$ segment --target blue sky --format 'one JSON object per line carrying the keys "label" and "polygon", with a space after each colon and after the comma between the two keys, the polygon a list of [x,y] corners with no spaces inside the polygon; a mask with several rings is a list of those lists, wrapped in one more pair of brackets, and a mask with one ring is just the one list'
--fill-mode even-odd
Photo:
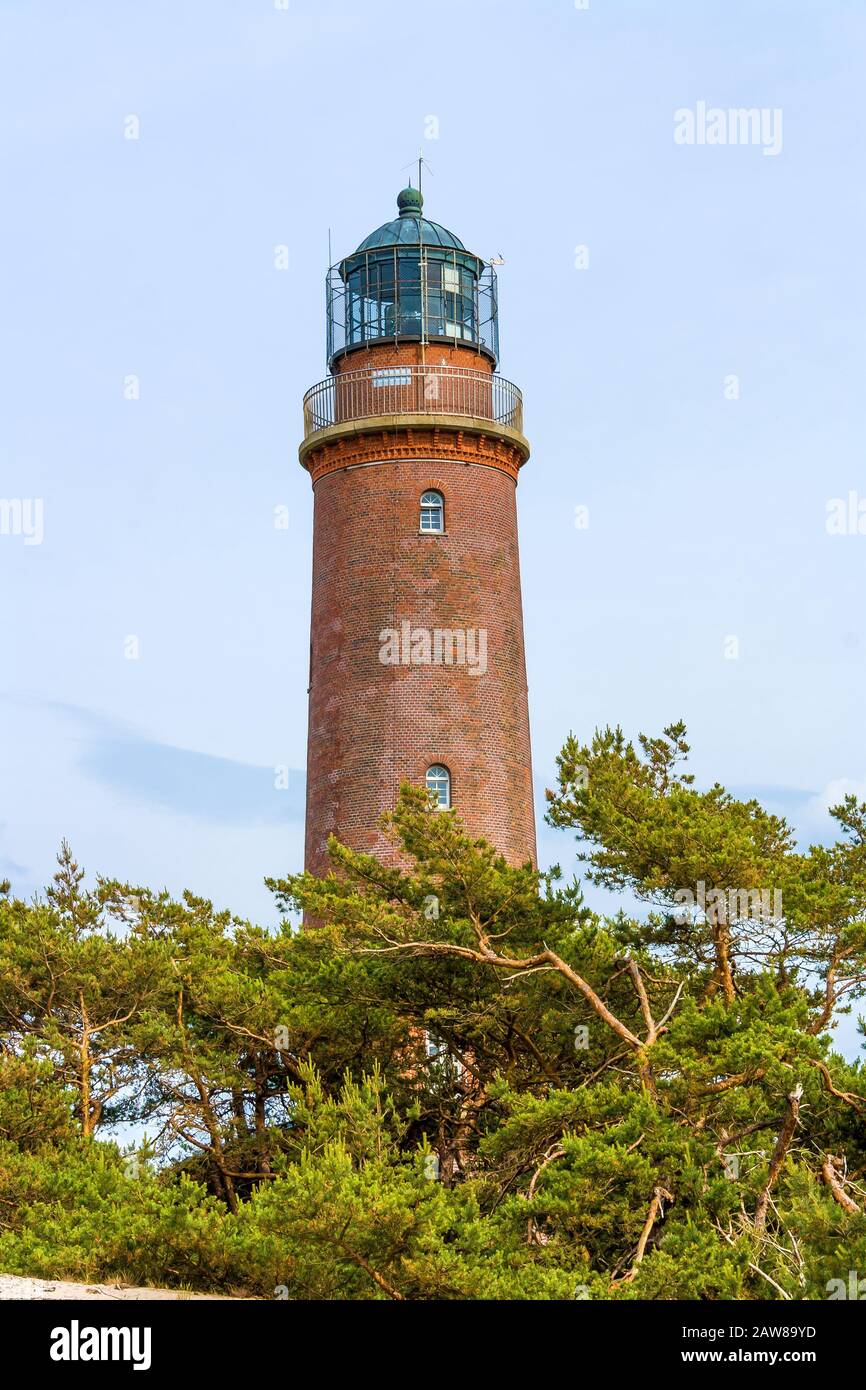
{"label": "blue sky", "polygon": [[[88,868],[179,891],[186,885],[261,921],[275,918],[262,878],[301,866],[312,492],[297,459],[303,390],[325,375],[323,299],[329,228],[336,258],[389,216],[420,144],[430,164],[425,209],[485,258],[500,253],[501,370],[523,388],[532,454],[518,488],[527,651],[538,806],[564,735],[619,721],[629,734],[687,720],[699,782],[719,779],[788,813],[805,841],[828,835],[825,806],[847,788],[866,791],[862,713],[864,536],[827,534],[827,502],[866,491],[864,460],[864,115],[856,55],[866,41],[866,10],[857,0],[589,1],[417,5],[265,0],[97,0],[66,7],[4,0],[0,7],[0,123],[4,176],[0,496],[43,500],[43,543],[0,534],[0,868],[24,894],[46,881],[63,834]],[[701,103],[782,110],[782,148],[675,144],[674,111]],[[543,862],[572,860],[569,838],[539,827]],[[274,787],[274,768],[291,768],[286,791]],[[276,246],[288,246],[288,270],[275,268]],[[140,399],[125,399],[124,382],[135,375]]]}

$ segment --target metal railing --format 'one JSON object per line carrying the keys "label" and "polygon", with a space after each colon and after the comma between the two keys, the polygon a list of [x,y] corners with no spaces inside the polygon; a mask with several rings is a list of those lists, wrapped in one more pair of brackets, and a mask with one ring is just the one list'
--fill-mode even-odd
{"label": "metal railing", "polygon": [[311,387],[304,395],[304,438],[318,431],[338,424],[364,418],[405,414],[432,414],[466,416],[488,421],[523,432],[523,409],[521,392],[513,383],[495,374],[465,367],[393,365],[386,367],[361,369],[332,376]]}

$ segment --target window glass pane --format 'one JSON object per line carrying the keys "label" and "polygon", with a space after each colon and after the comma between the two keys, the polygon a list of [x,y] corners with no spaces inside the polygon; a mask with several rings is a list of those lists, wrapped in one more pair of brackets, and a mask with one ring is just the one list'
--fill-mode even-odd
{"label": "window glass pane", "polygon": [[372,371],[372,382],[374,387],[401,386],[411,384],[411,373],[409,367],[391,367]]}
{"label": "window glass pane", "polygon": [[440,493],[433,491],[428,491],[421,497],[420,516],[420,530],[425,531],[441,532],[444,528],[444,499]]}
{"label": "window glass pane", "polygon": [[439,809],[446,809],[450,807],[450,775],[447,768],[441,765],[433,765],[428,770],[426,776],[426,784],[429,791],[434,794]]}

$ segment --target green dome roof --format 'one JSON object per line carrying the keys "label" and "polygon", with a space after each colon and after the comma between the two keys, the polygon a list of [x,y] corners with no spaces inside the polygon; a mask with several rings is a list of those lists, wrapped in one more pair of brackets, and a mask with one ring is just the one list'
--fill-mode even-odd
{"label": "green dome roof", "polygon": [[357,248],[359,252],[387,246],[421,244],[465,251],[463,243],[452,233],[437,223],[427,220],[422,216],[423,200],[420,190],[409,187],[401,191],[397,199],[399,213],[398,217],[382,225],[366,237]]}

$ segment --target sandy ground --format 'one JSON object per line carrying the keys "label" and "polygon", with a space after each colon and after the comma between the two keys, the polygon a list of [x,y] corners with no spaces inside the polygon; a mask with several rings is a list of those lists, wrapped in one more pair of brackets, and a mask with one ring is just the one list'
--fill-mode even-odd
{"label": "sandy ground", "polygon": [[159,1288],[77,1283],[27,1278],[0,1274],[0,1300],[146,1301],[163,1300],[199,1300],[203,1299],[225,1301],[229,1296],[199,1294]]}

